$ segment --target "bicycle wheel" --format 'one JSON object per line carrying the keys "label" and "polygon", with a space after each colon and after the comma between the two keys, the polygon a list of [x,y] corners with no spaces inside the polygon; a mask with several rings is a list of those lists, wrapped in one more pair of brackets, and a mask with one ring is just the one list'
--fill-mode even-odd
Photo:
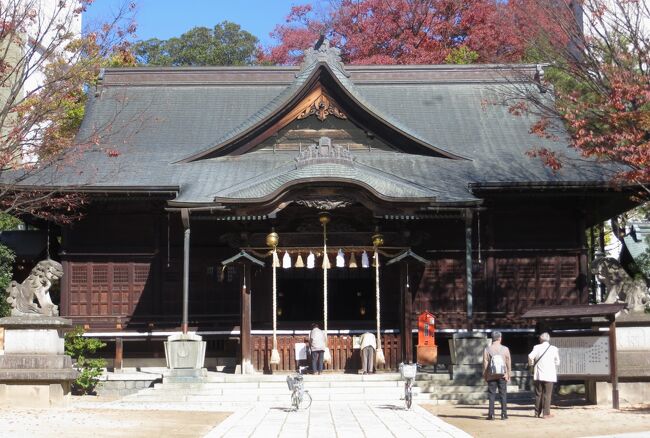
{"label": "bicycle wheel", "polygon": [[412,402],[412,382],[408,379],[405,383],[405,400],[406,408],[407,410],[411,408]]}
{"label": "bicycle wheel", "polygon": [[297,411],[299,407],[300,402],[300,398],[296,392],[293,392],[291,396],[291,404],[292,410]]}
{"label": "bicycle wheel", "polygon": [[304,391],[302,397],[299,401],[299,402],[298,408],[301,410],[305,410],[309,408],[312,402],[312,398],[308,391]]}

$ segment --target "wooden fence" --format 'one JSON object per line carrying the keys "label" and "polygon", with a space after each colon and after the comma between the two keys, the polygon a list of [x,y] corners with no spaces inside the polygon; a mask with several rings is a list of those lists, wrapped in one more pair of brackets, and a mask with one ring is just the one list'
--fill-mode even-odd
{"label": "wooden fence", "polygon": [[[280,364],[271,366],[269,362],[273,343],[271,335],[252,335],[252,361],[255,368],[269,374],[275,371],[295,371],[298,367],[295,356],[295,343],[307,342],[307,335],[281,335],[277,336],[278,351],[280,356]],[[353,349],[353,339],[351,335],[329,335],[328,340],[332,361],[324,366],[325,370],[349,372],[357,372],[360,368],[360,349]],[[401,343],[399,334],[382,334],[381,341],[386,361],[385,365],[378,367],[378,370],[397,370],[401,357]],[[308,365],[307,361],[301,361],[300,365]]]}

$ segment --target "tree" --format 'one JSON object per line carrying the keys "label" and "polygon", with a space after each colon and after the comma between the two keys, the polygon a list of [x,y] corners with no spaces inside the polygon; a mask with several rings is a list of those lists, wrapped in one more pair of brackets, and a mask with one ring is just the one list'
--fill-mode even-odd
{"label": "tree", "polygon": [[237,24],[227,21],[218,24],[212,29],[205,27],[195,27],[180,36],[166,40],[152,39],[135,43],[133,47],[133,51],[139,63],[149,65],[174,66],[242,65],[254,63],[256,57],[258,41],[256,37],[244,30]]}
{"label": "tree", "polygon": [[519,60],[524,54],[526,42],[519,37],[511,8],[507,3],[490,0],[338,0],[329,11],[317,11],[310,5],[294,6],[286,19],[286,23],[277,26],[272,35],[280,44],[268,49],[263,57],[264,61],[280,64],[296,64],[302,57],[302,50],[312,45],[320,34],[324,34],[336,45],[342,49],[342,56],[346,62],[361,64],[419,64],[452,62],[457,59],[463,62],[510,62]]}
{"label": "tree", "polygon": [[101,133],[101,128],[88,144],[71,147],[83,114],[87,85],[95,83],[100,67],[110,58],[128,52],[125,38],[135,31],[135,24],[127,18],[134,4],[123,6],[115,16],[97,28],[81,32],[81,14],[93,0],[64,0],[49,2],[38,0],[3,0],[0,4],[0,212],[16,215],[29,215],[64,222],[74,218],[84,199],[77,194],[55,190],[27,190],[25,186],[29,181],[45,186],[59,163],[75,161],[71,154],[93,147]]}
{"label": "tree", "polygon": [[[525,92],[513,97],[518,110],[537,113],[540,118],[530,131],[544,137],[552,136],[555,128],[567,129],[571,140],[570,146],[584,158],[590,158],[615,165],[615,179],[647,187],[650,177],[650,4],[640,0],[582,0],[579,9],[569,0],[518,0],[514,6],[519,16],[526,19],[526,29],[534,38],[530,59],[534,61],[550,61],[546,74],[537,85],[543,90],[548,90],[554,99],[545,98],[537,92]],[[541,158],[554,169],[560,169],[567,159],[558,153],[541,148],[533,148],[529,154]],[[549,16],[553,12],[553,24],[538,18]]]}

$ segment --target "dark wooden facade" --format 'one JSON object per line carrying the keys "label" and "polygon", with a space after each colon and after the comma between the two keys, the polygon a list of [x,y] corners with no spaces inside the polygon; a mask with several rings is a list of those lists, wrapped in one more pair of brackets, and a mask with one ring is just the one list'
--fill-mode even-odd
{"label": "dark wooden facade", "polygon": [[[114,332],[116,337],[129,332],[162,332],[179,329],[182,304],[182,227],[178,215],[155,210],[161,203],[119,199],[98,202],[82,221],[63,231],[61,258],[65,272],[60,313],[93,332]],[[529,328],[531,323],[520,318],[531,306],[587,303],[585,253],[578,212],[570,210],[576,199],[558,200],[555,207],[508,206],[509,214],[487,208],[476,214],[472,225],[473,329]],[[412,337],[400,334],[416,328],[417,314],[428,309],[437,316],[438,330],[452,331],[468,328],[463,218],[448,215],[421,219],[377,219],[369,226],[355,219],[359,212],[342,209],[332,211],[332,230],[329,234],[332,261],[338,247],[366,246],[376,225],[383,231],[387,247],[409,247],[429,261],[425,265],[411,258],[386,267],[389,256],[381,255],[382,327],[398,333],[385,335],[387,366],[393,368],[406,355],[413,355]],[[241,331],[242,282],[245,272],[243,265],[221,266],[221,262],[245,247],[262,248],[265,234],[274,225],[286,246],[312,248],[320,242],[316,211],[288,208],[274,220],[221,220],[207,214],[191,218],[189,322],[192,330],[208,333],[207,338],[239,342]],[[374,328],[374,269],[344,268],[330,270],[329,328],[337,330],[365,330]],[[279,330],[306,330],[311,321],[322,319],[322,269],[293,268],[288,270],[279,269],[279,307],[285,311],[277,317]],[[270,258],[266,257],[266,268],[247,265],[252,333],[250,350],[252,362],[257,369],[268,369],[271,317]],[[356,363],[351,336],[331,335],[334,358],[331,369],[348,369]],[[296,366],[291,343],[302,336],[279,336],[282,369]],[[567,214],[553,216],[558,209]]]}
{"label": "dark wooden facade", "polygon": [[[321,249],[324,238],[317,214],[325,209],[332,215],[327,235],[331,261],[340,247],[360,258],[362,249],[372,252],[372,234],[382,232],[385,244],[380,250],[381,317],[388,368],[414,356],[412,331],[418,314],[426,309],[436,315],[438,332],[447,335],[458,330],[531,329],[521,315],[535,305],[587,304],[588,262],[585,229],[633,205],[625,192],[611,189],[596,163],[575,165],[555,174],[525,153],[531,148],[530,120],[510,114],[504,107],[482,105],[497,83],[505,87],[536,74],[536,66],[343,66],[336,51],[325,46],[307,51],[302,67],[178,69],[109,69],[91,97],[79,138],[94,138],[93,127],[112,122],[110,139],[101,139],[98,149],[117,153],[90,153],[76,163],[96,172],[61,171],[62,185],[87,192],[90,202],[83,220],[61,229],[60,257],[65,273],[61,291],[61,314],[94,333],[143,342],[136,354],[159,356],[162,338],[182,325],[184,261],[188,261],[189,307],[187,327],[208,339],[208,356],[234,356],[251,361],[257,369],[267,369],[272,312],[271,271],[265,236],[274,228],[280,236],[279,252],[290,251],[293,259]],[[332,335],[335,370],[356,367],[350,335],[375,328],[375,282],[373,269],[344,267],[329,270],[328,320]],[[292,334],[279,337],[283,369],[295,367],[291,344],[323,314],[323,269],[292,268],[278,271],[278,328]],[[265,267],[240,261],[224,267],[221,263],[243,251],[265,262]],[[565,152],[567,145],[559,138],[534,140],[550,150]],[[121,357],[129,357],[128,342],[115,341]],[[388,263],[406,250],[418,255]]]}

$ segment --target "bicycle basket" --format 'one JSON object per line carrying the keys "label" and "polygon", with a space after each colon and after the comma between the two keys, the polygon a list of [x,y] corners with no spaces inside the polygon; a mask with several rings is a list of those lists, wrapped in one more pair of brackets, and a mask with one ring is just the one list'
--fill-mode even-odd
{"label": "bicycle basket", "polygon": [[402,363],[401,365],[400,363],[400,371],[402,379],[411,379],[416,377],[417,369],[417,364],[406,364]]}
{"label": "bicycle basket", "polygon": [[286,380],[287,380],[288,390],[293,391],[295,386],[301,382],[303,381],[303,377],[300,375],[293,376],[289,375]]}

